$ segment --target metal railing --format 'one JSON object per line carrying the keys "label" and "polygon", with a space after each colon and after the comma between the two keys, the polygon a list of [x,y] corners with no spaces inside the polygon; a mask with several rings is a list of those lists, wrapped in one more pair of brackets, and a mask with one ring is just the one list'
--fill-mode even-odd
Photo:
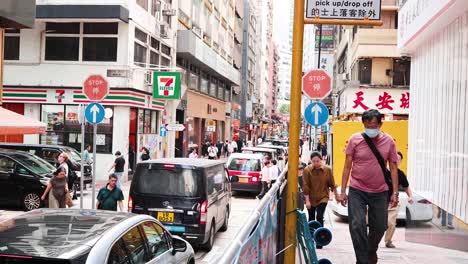
{"label": "metal railing", "polygon": [[230,264],[235,263],[236,259],[240,253],[244,244],[246,243],[257,226],[263,211],[269,207],[272,198],[277,197],[278,199],[278,204],[277,208],[278,212],[278,217],[277,222],[278,224],[276,256],[276,263],[282,263],[282,256],[281,254],[284,250],[284,230],[280,227],[284,226],[285,220],[285,212],[286,192],[284,192],[287,182],[287,165],[270,189],[260,201],[259,203],[228,247],[224,251],[223,257],[216,263],[225,264]]}

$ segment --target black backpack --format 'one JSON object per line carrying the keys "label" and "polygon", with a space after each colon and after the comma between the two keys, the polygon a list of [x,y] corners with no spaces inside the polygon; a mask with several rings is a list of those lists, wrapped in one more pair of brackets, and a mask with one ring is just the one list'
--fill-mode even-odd
{"label": "black backpack", "polygon": [[69,188],[71,187],[77,178],[77,176],[76,171],[80,169],[79,166],[69,159],[66,162],[66,163],[68,166],[68,184]]}

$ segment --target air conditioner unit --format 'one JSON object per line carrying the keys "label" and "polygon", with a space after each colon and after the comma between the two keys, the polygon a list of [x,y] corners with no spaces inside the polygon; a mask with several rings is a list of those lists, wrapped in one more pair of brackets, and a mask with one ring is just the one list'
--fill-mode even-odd
{"label": "air conditioner unit", "polygon": [[169,38],[169,25],[165,24],[161,24],[163,25],[160,25],[160,36],[163,38]]}
{"label": "air conditioner unit", "polygon": [[153,85],[153,80],[152,71],[145,71],[144,73],[145,77],[144,75],[144,81],[145,85]]}
{"label": "air conditioner unit", "polygon": [[162,15],[165,16],[175,16],[177,12],[176,9],[163,9],[162,11]]}

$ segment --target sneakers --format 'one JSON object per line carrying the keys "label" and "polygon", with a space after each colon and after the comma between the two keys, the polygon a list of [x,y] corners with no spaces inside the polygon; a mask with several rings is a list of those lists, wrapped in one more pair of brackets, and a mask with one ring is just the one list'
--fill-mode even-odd
{"label": "sneakers", "polygon": [[447,224],[447,228],[452,230],[453,228],[454,230],[454,226],[449,224],[448,226]]}
{"label": "sneakers", "polygon": [[387,248],[396,248],[394,244],[390,241],[388,242],[386,242],[385,245]]}

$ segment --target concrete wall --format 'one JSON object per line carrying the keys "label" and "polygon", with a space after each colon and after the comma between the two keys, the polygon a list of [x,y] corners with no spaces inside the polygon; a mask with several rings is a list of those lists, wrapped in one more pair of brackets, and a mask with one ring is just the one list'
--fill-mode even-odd
{"label": "concrete wall", "polygon": [[[24,107],[24,116],[31,118],[35,120],[40,120],[40,114],[41,116],[40,109],[40,105],[38,104],[25,104]],[[24,135],[23,138],[23,142],[26,144],[39,144],[39,136],[37,135]]]}
{"label": "concrete wall", "polygon": [[383,58],[373,58],[372,61],[371,83],[375,85],[391,85],[392,83],[392,79],[391,77],[386,75],[386,70],[389,69],[393,69],[393,59]]}

